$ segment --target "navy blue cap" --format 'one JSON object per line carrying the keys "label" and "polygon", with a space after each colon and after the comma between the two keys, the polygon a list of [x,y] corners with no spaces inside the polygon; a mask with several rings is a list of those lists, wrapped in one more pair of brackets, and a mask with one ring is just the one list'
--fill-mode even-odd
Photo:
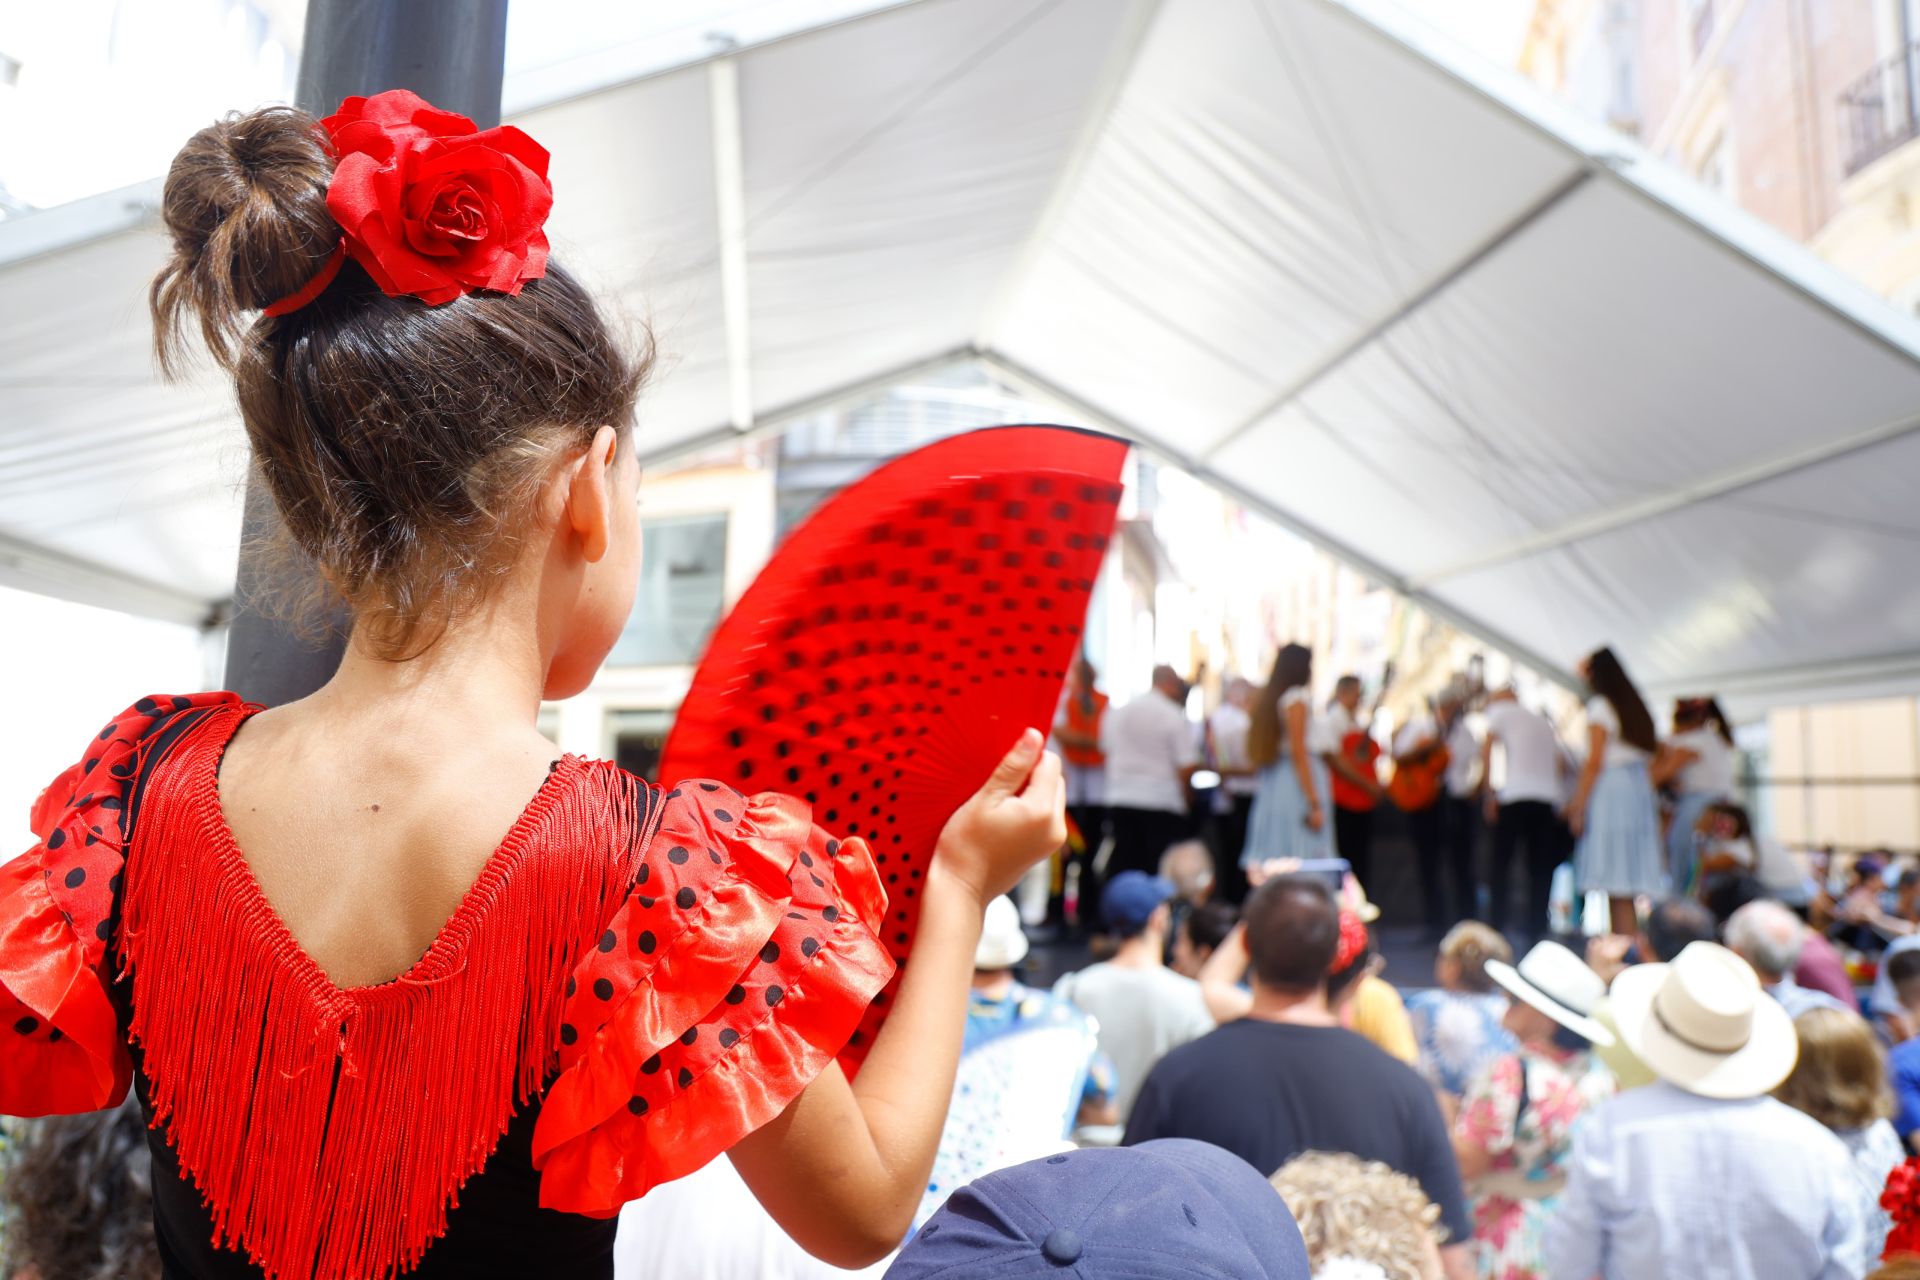
{"label": "navy blue cap", "polygon": [[885,1274],[887,1280],[966,1280],[1009,1277],[1054,1277],[1077,1280],[1310,1280],[1311,1268],[1302,1236],[1280,1194],[1251,1165],[1221,1148],[1188,1139],[1160,1139],[1129,1148],[1088,1148],[1040,1159],[983,1176],[959,1190],[925,1224]]}
{"label": "navy blue cap", "polygon": [[1137,870],[1126,870],[1113,877],[1106,885],[1101,898],[1101,915],[1108,928],[1129,936],[1142,930],[1155,909],[1175,896],[1177,890],[1169,880]]}

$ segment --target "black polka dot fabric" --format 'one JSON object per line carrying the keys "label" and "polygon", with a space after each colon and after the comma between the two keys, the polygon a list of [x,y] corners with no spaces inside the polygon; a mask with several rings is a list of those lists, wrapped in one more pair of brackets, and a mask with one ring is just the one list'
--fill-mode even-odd
{"label": "black polka dot fabric", "polygon": [[[917,928],[919,885],[940,829],[1027,726],[1049,727],[1116,520],[1125,443],[1111,438],[1057,427],[1008,427],[951,438],[895,461],[838,494],[791,534],[715,634],[678,716],[662,760],[662,774],[771,785],[808,801],[815,820],[838,836],[864,839],[904,917],[886,932],[887,949],[904,963]],[[871,1011],[845,1061],[855,1067],[882,1022],[884,1003]],[[829,875],[838,851],[830,844],[809,853],[824,865],[803,870]]]}
{"label": "black polka dot fabric", "polygon": [[90,737],[71,765],[43,790],[30,811],[29,823],[39,845],[0,869],[0,1007],[0,1113],[26,1115],[91,1111],[116,1104],[132,1070],[105,991],[112,975],[116,898],[121,889],[126,815],[142,752],[182,713],[238,708],[244,705],[233,693],[210,692],[191,696],[155,695],[139,699]]}
{"label": "black polka dot fabric", "polygon": [[[689,1172],[777,1113],[839,1054],[894,967],[875,935],[887,905],[866,843],[846,840],[830,860],[828,834],[810,823],[805,804],[784,795],[747,796],[721,783],[690,781],[669,792],[635,878],[653,893],[630,892],[584,957],[568,986],[558,1050],[560,1073],[545,1095],[534,1151],[543,1169],[543,1204],[576,1212],[610,1212],[656,1183]],[[830,877],[814,877],[807,864],[833,868]]]}

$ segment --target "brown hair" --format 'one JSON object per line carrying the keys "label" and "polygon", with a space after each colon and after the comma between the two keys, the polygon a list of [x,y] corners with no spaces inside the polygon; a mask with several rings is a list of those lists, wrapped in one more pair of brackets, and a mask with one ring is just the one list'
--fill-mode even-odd
{"label": "brown hair", "polygon": [[1299,644],[1287,644],[1279,650],[1266,683],[1250,715],[1247,749],[1250,762],[1257,767],[1265,767],[1277,762],[1282,753],[1285,734],[1280,708],[1280,699],[1294,687],[1307,685],[1311,679],[1311,650]]}
{"label": "brown hair", "polygon": [[1311,1265],[1317,1270],[1332,1258],[1345,1257],[1379,1266],[1391,1280],[1429,1280],[1434,1248],[1445,1235],[1438,1223],[1440,1211],[1414,1179],[1380,1162],[1365,1161],[1351,1154],[1310,1151],[1295,1157],[1271,1176],[1270,1181],[1283,1198],[1301,1230]]}
{"label": "brown hair", "polygon": [[1799,1014],[1794,1023],[1799,1039],[1799,1056],[1792,1072],[1775,1091],[1776,1097],[1817,1120],[1830,1129],[1856,1129],[1894,1114],[1894,1103],[1887,1081],[1885,1060],[1871,1026],[1858,1015],[1839,1009],[1815,1008]]}
{"label": "brown hair", "polygon": [[434,307],[408,296],[389,297],[350,259],[314,302],[278,319],[253,314],[311,281],[342,234],[325,205],[334,156],[312,115],[276,106],[225,119],[195,133],[174,160],[165,183],[163,216],[174,250],[150,290],[156,349],[164,373],[174,376],[185,361],[190,317],[217,364],[232,375],[256,467],[281,516],[289,552],[311,572],[286,574],[342,597],[378,653],[397,658],[420,652],[454,621],[481,603],[518,556],[533,501],[556,460],[609,424],[627,438],[638,393],[652,364],[650,340],[632,354],[616,339],[587,291],[554,262],[515,297],[481,290]]}
{"label": "brown hair", "polygon": [[1455,925],[1442,939],[1438,955],[1454,962],[1458,970],[1458,985],[1465,992],[1483,994],[1495,991],[1497,986],[1485,970],[1489,959],[1512,963],[1512,948],[1501,934],[1486,924],[1469,920]]}
{"label": "brown hair", "polygon": [[1650,753],[1658,749],[1658,739],[1651,715],[1642,698],[1617,657],[1610,648],[1602,647],[1588,657],[1588,682],[1594,693],[1610,704],[1619,723],[1619,738],[1624,743]]}
{"label": "brown hair", "polygon": [[1338,910],[1332,893],[1322,881],[1309,875],[1289,874],[1269,878],[1248,899],[1243,915],[1252,971],[1258,983],[1272,990],[1299,994],[1322,989],[1337,952],[1339,937]]}

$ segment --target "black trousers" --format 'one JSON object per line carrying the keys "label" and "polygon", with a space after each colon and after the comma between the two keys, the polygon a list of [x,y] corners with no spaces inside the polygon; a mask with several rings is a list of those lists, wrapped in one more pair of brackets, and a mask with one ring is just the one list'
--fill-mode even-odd
{"label": "black trousers", "polygon": [[1565,827],[1551,805],[1543,801],[1520,801],[1501,805],[1495,827],[1490,884],[1492,899],[1490,909],[1491,925],[1503,931],[1507,928],[1510,903],[1510,872],[1515,854],[1524,847],[1524,862],[1527,879],[1524,916],[1519,923],[1527,938],[1544,938],[1548,932],[1551,877],[1565,854]]}
{"label": "black trousers", "polygon": [[1109,806],[1108,821],[1114,844],[1104,875],[1108,879],[1126,870],[1137,870],[1157,875],[1162,855],[1171,845],[1192,837],[1195,829],[1187,813],[1116,806]]}
{"label": "black trousers", "polygon": [[1372,846],[1374,813],[1370,810],[1359,810],[1343,808],[1336,805],[1333,810],[1335,840],[1338,856],[1346,860],[1362,886],[1371,894],[1374,887],[1372,881]]}
{"label": "black trousers", "polygon": [[1219,846],[1215,858],[1216,873],[1215,896],[1237,905],[1244,901],[1249,887],[1240,860],[1245,847],[1253,797],[1228,793],[1230,808],[1225,812],[1214,815]]}
{"label": "black trousers", "polygon": [[1453,922],[1449,912],[1447,879],[1445,875],[1446,835],[1444,800],[1439,800],[1424,809],[1407,811],[1406,817],[1419,874],[1424,907],[1424,921],[1429,932],[1436,936]]}
{"label": "black trousers", "polygon": [[1451,916],[1446,927],[1461,920],[1478,918],[1478,887],[1480,882],[1475,868],[1480,806],[1475,798],[1444,796],[1440,801],[1447,868],[1454,892]]}

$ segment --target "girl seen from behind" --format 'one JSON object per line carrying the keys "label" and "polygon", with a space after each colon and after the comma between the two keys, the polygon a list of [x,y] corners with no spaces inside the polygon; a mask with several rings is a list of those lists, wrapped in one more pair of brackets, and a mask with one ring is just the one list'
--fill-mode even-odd
{"label": "girl seen from behind", "polygon": [[253,457],[286,531],[286,551],[347,606],[353,627],[339,672],[311,697],[265,710],[228,693],[146,698],[114,717],[34,806],[35,851],[0,868],[0,1111],[24,1114],[94,1110],[133,1092],[149,1117],[158,1244],[169,1277],[608,1275],[618,1206],[726,1151],[773,1218],[810,1252],[845,1266],[871,1261],[899,1242],[927,1179],[954,1072],[983,907],[1064,837],[1059,766],[1030,729],[945,829],[918,893],[922,921],[913,963],[855,1081],[835,1061],[893,967],[874,935],[888,902],[865,844],[813,827],[807,804],[703,781],[656,789],[607,762],[556,753],[534,724],[540,704],[583,689],[623,628],[641,562],[633,415],[651,357],[624,347],[584,288],[548,256],[546,152],[515,128],[486,130],[401,91],[348,101],[324,122],[284,107],[233,117],[194,135],[167,176],[163,214],[174,251],[152,289],[157,347],[177,370],[195,334],[234,382]]}

